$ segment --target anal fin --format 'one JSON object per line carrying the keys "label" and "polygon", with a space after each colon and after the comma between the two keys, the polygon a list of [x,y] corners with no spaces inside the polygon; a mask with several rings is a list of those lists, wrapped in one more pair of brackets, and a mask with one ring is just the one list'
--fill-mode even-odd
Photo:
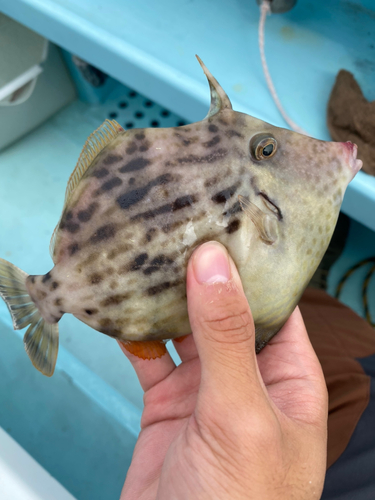
{"label": "anal fin", "polygon": [[164,341],[121,341],[122,346],[130,353],[142,359],[146,359],[148,360],[152,359],[161,358],[167,351]]}

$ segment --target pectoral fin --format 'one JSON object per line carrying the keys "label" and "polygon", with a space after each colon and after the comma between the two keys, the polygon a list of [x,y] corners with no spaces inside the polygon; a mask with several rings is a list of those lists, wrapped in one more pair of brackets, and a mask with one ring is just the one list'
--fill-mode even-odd
{"label": "pectoral fin", "polygon": [[278,231],[277,220],[273,217],[266,214],[256,205],[245,198],[243,196],[239,195],[238,199],[242,209],[251,219],[259,233],[260,238],[267,244],[270,245],[274,243],[277,239],[278,235]]}

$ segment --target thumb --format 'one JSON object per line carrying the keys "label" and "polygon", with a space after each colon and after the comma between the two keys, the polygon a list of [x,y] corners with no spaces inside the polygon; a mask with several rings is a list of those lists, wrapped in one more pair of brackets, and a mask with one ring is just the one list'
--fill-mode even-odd
{"label": "thumb", "polygon": [[187,273],[187,293],[189,318],[201,363],[201,392],[207,392],[216,400],[215,395],[224,402],[245,398],[249,402],[264,394],[255,354],[255,330],[252,315],[235,265],[224,246],[216,242],[210,242],[202,245],[194,252],[189,262]]}

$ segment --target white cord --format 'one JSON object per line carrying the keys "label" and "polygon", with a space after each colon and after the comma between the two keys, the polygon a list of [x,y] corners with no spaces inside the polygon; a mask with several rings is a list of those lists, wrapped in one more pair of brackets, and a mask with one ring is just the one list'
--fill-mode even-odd
{"label": "white cord", "polygon": [[284,119],[293,130],[301,134],[310,135],[305,131],[290,119],[286,112],[284,110],[278,97],[269,72],[265,56],[264,45],[265,44],[264,40],[265,22],[267,14],[271,12],[269,0],[263,0],[263,1],[260,7],[261,17],[260,15],[259,30],[259,46],[262,65],[267,85],[273,99],[277,107]]}

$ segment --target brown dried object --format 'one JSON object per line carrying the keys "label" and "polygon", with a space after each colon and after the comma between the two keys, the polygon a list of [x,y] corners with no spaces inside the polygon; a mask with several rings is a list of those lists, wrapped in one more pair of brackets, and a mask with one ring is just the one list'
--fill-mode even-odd
{"label": "brown dried object", "polygon": [[370,102],[364,97],[360,87],[351,73],[345,70],[340,70],[336,78],[335,84],[332,90],[328,105],[327,122],[331,136],[334,141],[350,141],[358,145],[358,154],[363,162],[363,171],[371,175],[375,175],[375,101]]}

